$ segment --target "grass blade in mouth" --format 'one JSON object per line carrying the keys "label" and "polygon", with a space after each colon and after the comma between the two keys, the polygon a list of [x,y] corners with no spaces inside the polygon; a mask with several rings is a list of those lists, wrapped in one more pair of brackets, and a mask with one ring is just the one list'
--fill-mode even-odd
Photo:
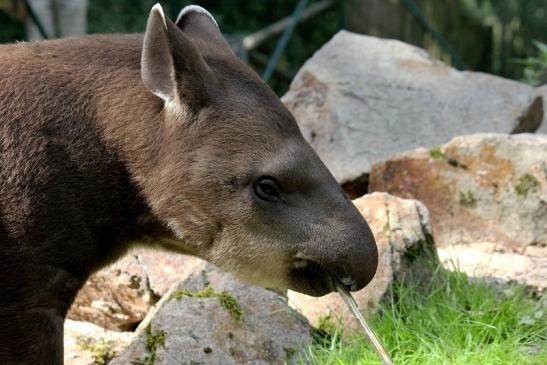
{"label": "grass blade in mouth", "polygon": [[394,365],[388,354],[381,343],[378,338],[372,330],[368,325],[365,320],[358,308],[357,304],[354,299],[350,293],[343,284],[339,282],[338,278],[333,277],[333,281],[338,292],[351,311],[357,318],[361,325],[365,334],[367,339],[373,347],[382,361],[384,365]]}

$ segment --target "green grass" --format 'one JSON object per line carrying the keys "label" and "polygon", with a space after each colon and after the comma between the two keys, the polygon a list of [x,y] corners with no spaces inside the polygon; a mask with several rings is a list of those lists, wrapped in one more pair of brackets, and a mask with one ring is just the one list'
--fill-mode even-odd
{"label": "green grass", "polygon": [[[396,365],[411,364],[421,365],[432,364],[491,365],[509,364],[514,365],[547,364],[547,327],[544,300],[532,297],[523,287],[515,287],[505,290],[497,289],[483,282],[470,282],[464,274],[438,270],[428,289],[399,285],[393,288],[390,298],[383,304],[381,312],[369,321],[385,345]],[[340,334],[337,330],[329,334],[318,335],[300,363],[343,365],[356,364],[381,364],[376,355],[362,336],[344,336],[340,341]]]}

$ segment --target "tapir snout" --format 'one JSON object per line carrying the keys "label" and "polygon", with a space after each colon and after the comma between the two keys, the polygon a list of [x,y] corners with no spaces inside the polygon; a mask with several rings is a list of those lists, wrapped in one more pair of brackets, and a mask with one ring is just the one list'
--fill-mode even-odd
{"label": "tapir snout", "polygon": [[[356,214],[344,221],[340,221],[332,225],[325,225],[321,241],[313,241],[295,257],[293,275],[303,279],[297,290],[309,293],[313,295],[321,295],[333,290],[333,280],[338,280],[351,291],[358,291],[367,285],[373,278],[377,269],[378,255],[374,237],[367,223],[357,211]],[[347,208],[348,212],[356,210],[350,202]]]}
{"label": "tapir snout", "polygon": [[378,262],[378,255],[376,243],[371,230],[364,218],[354,205],[344,194],[337,183],[320,161],[312,157],[313,163],[306,164],[316,171],[314,178],[319,184],[310,189],[308,200],[301,209],[310,209],[311,215],[301,213],[300,223],[310,227],[310,234],[307,240],[299,247],[292,264],[293,268],[290,274],[294,290],[317,296],[322,295],[334,290],[333,280],[338,280],[351,291],[356,291],[362,289],[371,281],[375,274]]}

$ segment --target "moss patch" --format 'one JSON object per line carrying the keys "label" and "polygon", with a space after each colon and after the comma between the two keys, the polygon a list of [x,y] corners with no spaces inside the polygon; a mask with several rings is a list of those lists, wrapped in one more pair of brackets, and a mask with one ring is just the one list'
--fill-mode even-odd
{"label": "moss patch", "polygon": [[103,339],[96,341],[90,338],[82,337],[78,339],[77,344],[81,350],[91,352],[94,365],[107,365],[110,360],[117,354],[113,349],[113,344],[111,341],[107,341]]}
{"label": "moss patch", "polygon": [[229,313],[233,319],[237,322],[241,323],[244,319],[244,313],[240,305],[237,301],[232,295],[225,291],[216,294],[219,299],[220,303]]}
{"label": "moss patch", "polygon": [[445,162],[454,167],[465,169],[467,169],[467,166],[454,158],[451,157],[447,155],[440,150],[440,148],[436,147],[437,148],[433,148],[429,151],[431,158],[432,158],[436,160]]}
{"label": "moss patch", "polygon": [[535,192],[537,191],[539,186],[539,182],[533,175],[529,174],[525,174],[519,178],[518,183],[519,184],[515,185],[515,190],[518,195],[526,197],[530,192]]}
{"label": "moss patch", "polygon": [[193,292],[185,288],[183,288],[179,290],[174,293],[173,294],[170,299],[172,300],[173,299],[180,300],[184,297],[199,298],[211,298],[216,296],[216,294],[213,289],[210,285],[209,285],[199,291],[195,292]]}
{"label": "moss patch", "polygon": [[131,361],[131,364],[136,365],[154,365],[155,363],[158,348],[165,348],[165,342],[166,336],[165,331],[161,330],[153,331],[150,323],[145,329],[146,338],[145,341],[145,347],[147,354],[143,359],[139,359]]}
{"label": "moss patch", "polygon": [[471,191],[464,192],[460,191],[459,194],[459,204],[465,207],[472,208],[476,207],[477,203],[477,200],[474,195]]}
{"label": "moss patch", "polygon": [[170,299],[180,300],[184,297],[199,298],[218,298],[221,305],[230,315],[236,322],[240,323],[244,321],[244,312],[241,306],[235,297],[226,291],[219,292],[215,292],[211,285],[209,285],[197,292],[192,292],[185,288],[179,290],[174,293],[173,294]]}
{"label": "moss patch", "polygon": [[433,159],[438,160],[444,161],[448,159],[447,155],[442,152],[439,147],[435,147],[435,148],[430,149],[430,155]]}

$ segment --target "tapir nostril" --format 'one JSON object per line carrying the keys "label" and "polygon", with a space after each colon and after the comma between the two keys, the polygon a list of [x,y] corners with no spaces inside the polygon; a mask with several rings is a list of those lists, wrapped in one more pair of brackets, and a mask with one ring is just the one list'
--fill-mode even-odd
{"label": "tapir nostril", "polygon": [[295,269],[303,269],[307,268],[310,264],[310,261],[306,259],[297,257],[293,259],[292,266]]}
{"label": "tapir nostril", "polygon": [[353,279],[349,277],[347,277],[339,279],[344,286],[345,286],[348,291],[353,291],[357,290],[357,282]]}

